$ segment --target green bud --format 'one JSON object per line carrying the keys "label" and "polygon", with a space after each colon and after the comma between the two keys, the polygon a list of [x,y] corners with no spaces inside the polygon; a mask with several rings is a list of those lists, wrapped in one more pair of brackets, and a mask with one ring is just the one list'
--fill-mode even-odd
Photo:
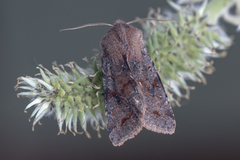
{"label": "green bud", "polygon": [[41,75],[43,79],[46,83],[50,84],[50,79],[49,79],[41,68],[39,68]]}
{"label": "green bud", "polygon": [[54,76],[55,83],[54,87],[56,88],[60,88],[61,87],[60,83],[59,83],[57,78],[55,77]]}
{"label": "green bud", "polygon": [[91,103],[91,99],[92,100],[90,96],[86,96],[85,100],[87,105],[87,106],[91,108],[92,107]]}
{"label": "green bud", "polygon": [[94,91],[94,89],[89,88],[85,87],[85,91],[88,93],[90,93]]}
{"label": "green bud", "polygon": [[58,90],[60,96],[64,96],[66,92],[61,88]]}
{"label": "green bud", "polygon": [[63,81],[62,83],[62,87],[68,92],[72,91],[72,87],[67,84],[67,83]]}
{"label": "green bud", "polygon": [[74,98],[72,96],[68,96],[68,101],[71,105],[72,107],[74,104]]}

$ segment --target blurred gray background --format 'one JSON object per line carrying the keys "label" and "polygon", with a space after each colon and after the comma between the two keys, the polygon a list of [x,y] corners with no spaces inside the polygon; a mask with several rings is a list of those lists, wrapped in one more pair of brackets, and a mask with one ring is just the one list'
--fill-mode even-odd
{"label": "blurred gray background", "polygon": [[[223,59],[216,59],[214,65],[217,70],[211,75],[206,75],[208,85],[189,83],[196,86],[196,90],[191,92],[191,98],[185,106],[173,108],[177,123],[176,133],[172,136],[155,133],[144,129],[133,139],[128,141],[121,147],[113,147],[106,131],[101,131],[102,139],[97,138],[97,133],[88,127],[93,138],[89,139],[84,135],[78,135],[74,137],[69,131],[67,135],[57,136],[58,130],[57,121],[52,118],[45,118],[41,119],[42,126],[36,125],[34,133],[31,129],[32,123],[27,122],[32,110],[30,109],[26,115],[23,111],[30,100],[26,99],[17,99],[14,87],[19,76],[33,76],[39,71],[35,68],[38,64],[42,64],[50,70],[52,62],[56,60],[60,64],[64,64],[70,61],[76,61],[81,67],[87,67],[87,63],[81,60],[85,55],[89,58],[94,55],[93,48],[101,49],[99,42],[102,37],[110,27],[92,27],[74,31],[59,32],[60,29],[96,22],[114,23],[117,18],[128,22],[138,17],[146,17],[149,7],[170,8],[165,1],[155,0],[123,0],[119,1],[109,0],[93,1],[73,0],[65,1],[61,0],[49,1],[43,0],[39,1],[35,0],[0,0],[0,63],[1,81],[0,136],[0,160],[29,159],[39,160],[46,159],[90,159],[169,159],[238,159],[240,155],[240,93],[240,78],[239,74],[240,64],[239,46],[240,34],[235,32],[235,26],[225,25],[229,35],[235,35],[235,43],[229,48],[227,57]],[[140,28],[138,24],[133,25]]]}

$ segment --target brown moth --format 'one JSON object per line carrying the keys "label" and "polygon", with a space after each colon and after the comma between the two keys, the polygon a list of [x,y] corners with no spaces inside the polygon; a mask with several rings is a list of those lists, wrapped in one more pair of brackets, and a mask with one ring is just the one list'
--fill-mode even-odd
{"label": "brown moth", "polygon": [[144,127],[152,131],[160,133],[170,134],[174,133],[176,124],[173,112],[161,81],[153,62],[150,57],[142,41],[142,31],[134,27],[119,20],[117,20],[112,27],[102,39],[101,44],[103,51],[102,62],[103,80],[105,103],[107,126],[110,139],[115,146],[120,146],[127,140],[132,138],[139,133],[142,127]]}
{"label": "brown moth", "polygon": [[77,29],[89,26],[102,25],[107,25],[112,27],[101,40],[101,45],[103,50],[102,61],[103,80],[105,104],[105,112],[109,137],[114,146],[120,146],[127,140],[132,138],[140,132],[143,126],[147,129],[158,133],[171,134],[175,132],[176,123],[172,109],[162,83],[153,62],[142,41],[142,31],[128,24],[133,22],[126,23],[118,19],[113,25],[107,24],[91,24],[75,28],[65,29],[70,30]]}

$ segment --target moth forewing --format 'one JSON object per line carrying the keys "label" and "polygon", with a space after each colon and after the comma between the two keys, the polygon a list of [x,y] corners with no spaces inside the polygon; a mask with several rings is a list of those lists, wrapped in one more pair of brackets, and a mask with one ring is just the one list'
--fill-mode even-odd
{"label": "moth forewing", "polygon": [[172,134],[175,130],[176,125],[173,112],[161,81],[153,62],[150,57],[142,41],[142,32],[136,28],[123,22],[123,21],[118,20],[102,39],[101,41],[101,45],[103,49],[102,63],[105,104],[107,124],[110,139],[114,145],[122,145],[125,141],[134,137],[141,130],[142,126],[150,130],[160,133],[165,133]]}

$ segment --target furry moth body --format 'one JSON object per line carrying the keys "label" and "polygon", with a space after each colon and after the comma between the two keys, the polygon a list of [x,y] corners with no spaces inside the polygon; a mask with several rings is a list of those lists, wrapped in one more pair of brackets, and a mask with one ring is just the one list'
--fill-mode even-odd
{"label": "furry moth body", "polygon": [[114,146],[120,146],[127,140],[132,138],[140,132],[143,126],[147,129],[158,133],[171,134],[175,132],[176,123],[172,109],[162,83],[154,65],[142,41],[142,31],[122,21],[117,20],[101,41],[101,45],[103,50],[102,61],[103,80],[105,104],[105,112],[109,137]]}

